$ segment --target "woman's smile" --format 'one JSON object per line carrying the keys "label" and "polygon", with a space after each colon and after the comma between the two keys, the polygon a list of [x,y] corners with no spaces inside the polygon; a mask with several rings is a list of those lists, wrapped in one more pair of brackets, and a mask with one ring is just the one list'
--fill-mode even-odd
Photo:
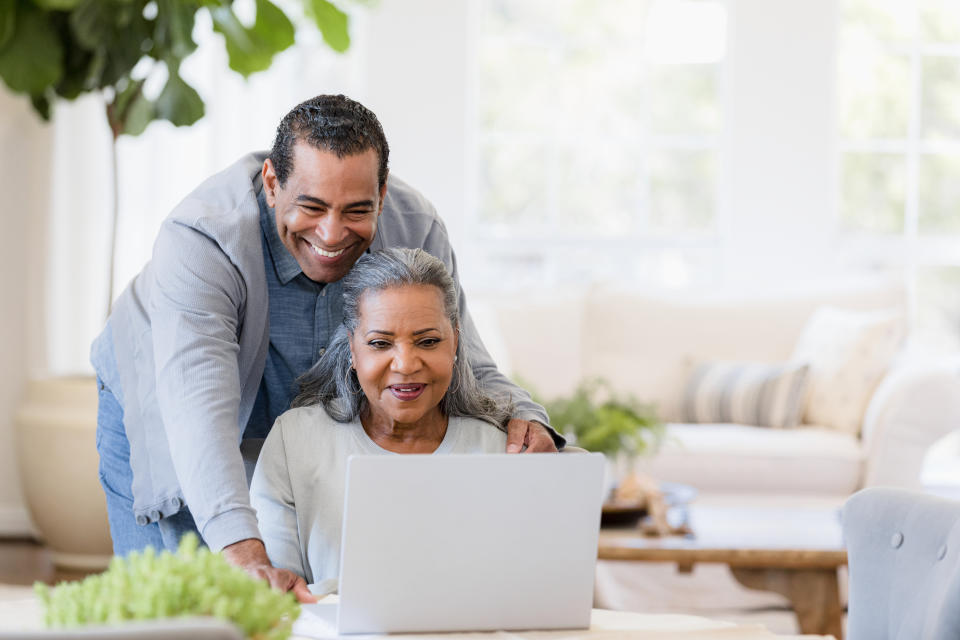
{"label": "woman's smile", "polygon": [[396,398],[402,401],[412,401],[418,399],[426,388],[426,384],[418,383],[403,383],[389,386],[388,389]]}

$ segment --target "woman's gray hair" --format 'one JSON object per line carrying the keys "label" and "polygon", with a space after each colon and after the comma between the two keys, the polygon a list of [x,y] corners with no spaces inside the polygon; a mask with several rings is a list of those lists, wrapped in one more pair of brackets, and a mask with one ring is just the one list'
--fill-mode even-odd
{"label": "woman's gray hair", "polygon": [[[299,391],[291,406],[297,407],[321,404],[332,418],[340,422],[348,422],[357,418],[367,409],[368,403],[351,363],[350,340],[359,323],[359,305],[364,294],[403,286],[422,285],[435,286],[441,294],[445,313],[455,331],[460,335],[458,296],[455,283],[442,262],[421,249],[389,248],[362,256],[342,280],[343,320],[319,361],[298,379]],[[483,391],[474,375],[469,355],[471,349],[464,348],[464,339],[459,337],[453,369],[451,383],[438,407],[446,417],[463,416],[484,420],[504,429],[514,407],[509,399],[494,398]]]}

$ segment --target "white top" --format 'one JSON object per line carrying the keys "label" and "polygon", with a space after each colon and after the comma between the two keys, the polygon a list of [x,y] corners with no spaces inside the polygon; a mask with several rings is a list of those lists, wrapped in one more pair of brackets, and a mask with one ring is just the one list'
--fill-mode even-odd
{"label": "white top", "polygon": [[[358,420],[348,423],[335,422],[320,405],[291,409],[279,417],[265,441],[253,477],[250,489],[251,503],[256,512],[267,553],[274,566],[291,570],[304,578],[309,584],[327,581],[332,585],[339,575],[340,547],[347,463],[349,455],[399,455],[381,447],[371,440]],[[449,419],[446,435],[434,454],[503,453],[506,446],[506,433],[486,422],[472,418],[454,417]]]}

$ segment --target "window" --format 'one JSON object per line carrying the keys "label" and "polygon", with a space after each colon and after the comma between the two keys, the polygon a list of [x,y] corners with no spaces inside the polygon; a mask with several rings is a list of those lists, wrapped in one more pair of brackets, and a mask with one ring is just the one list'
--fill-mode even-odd
{"label": "window", "polygon": [[915,334],[922,346],[939,349],[960,349],[960,4],[952,0],[845,0],[841,3],[838,83],[840,139],[840,224],[848,236],[873,249],[872,262],[889,264],[900,255],[911,290]]}
{"label": "window", "polygon": [[[476,93],[475,198],[469,222],[474,244],[487,258],[485,272],[494,283],[509,273],[511,280],[590,280],[627,272],[642,281],[686,283],[707,275],[717,225],[720,135],[723,125],[721,78],[726,46],[726,8],[722,2],[702,0],[477,0]],[[623,250],[643,245],[644,252]]]}

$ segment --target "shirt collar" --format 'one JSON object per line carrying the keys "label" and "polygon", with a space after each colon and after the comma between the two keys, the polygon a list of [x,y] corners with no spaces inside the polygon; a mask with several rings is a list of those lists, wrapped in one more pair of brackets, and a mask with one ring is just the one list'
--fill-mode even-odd
{"label": "shirt collar", "polygon": [[287,284],[302,272],[300,265],[283,243],[279,237],[276,226],[276,219],[274,210],[266,204],[264,189],[261,186],[257,192],[257,197],[260,213],[260,221],[261,227],[277,277],[283,286]]}

